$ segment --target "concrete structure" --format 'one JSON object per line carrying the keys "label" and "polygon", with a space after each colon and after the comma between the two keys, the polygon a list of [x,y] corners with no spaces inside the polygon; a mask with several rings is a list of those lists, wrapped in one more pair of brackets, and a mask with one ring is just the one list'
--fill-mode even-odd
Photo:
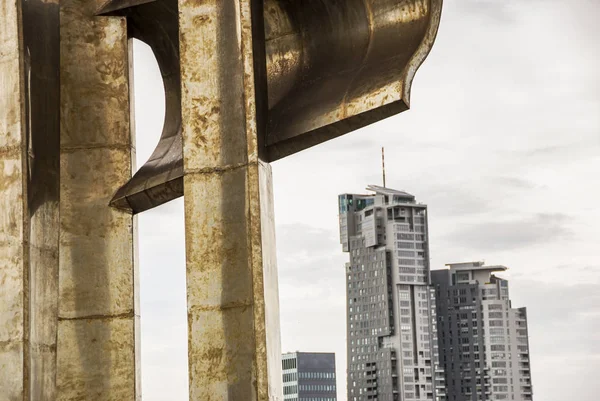
{"label": "concrete structure", "polygon": [[350,262],[346,264],[347,299],[348,401],[378,400],[382,401],[445,400],[443,375],[438,362],[434,292],[429,288],[429,243],[426,205],[416,203],[414,196],[405,192],[376,186],[368,186],[368,190],[375,191],[372,195],[343,194],[339,196],[340,237],[343,250],[350,253]]}
{"label": "concrete structure", "polygon": [[[59,106],[56,100],[59,96],[58,5],[52,1],[45,2],[33,0],[22,4],[12,1],[0,1],[0,400],[54,399],[56,387],[53,377],[56,373],[56,341],[58,298],[59,240]],[[32,20],[35,15],[44,18],[48,23],[35,26]]]}
{"label": "concrete structure", "polygon": [[483,262],[451,263],[448,269],[432,271],[432,282],[436,291],[439,337],[440,360],[445,369],[449,401],[509,400],[524,401],[532,400],[532,390],[526,308],[512,308],[508,290],[508,282],[492,273],[506,271],[505,266],[485,266]]}
{"label": "concrete structure", "polygon": [[[393,0],[382,2],[316,0],[313,8],[278,0],[125,0],[7,0],[0,3],[0,279],[0,400],[138,400],[141,396],[139,374],[139,317],[134,214],[185,195],[190,400],[281,400],[278,298],[270,162],[408,109],[413,76],[433,46],[440,18],[441,0]],[[162,137],[150,160],[134,175],[130,40],[133,36],[147,42],[156,54],[165,85],[167,109]]]}
{"label": "concrete structure", "polygon": [[32,0],[28,1],[2,1],[0,7],[0,364],[0,400],[68,400],[79,399],[110,400],[139,398],[139,364],[136,356],[137,328],[137,295],[134,245],[134,219],[131,214],[111,208],[108,204],[119,182],[130,178],[132,158],[127,28],[123,21],[94,18],[96,2]]}
{"label": "concrete structure", "polygon": [[60,198],[59,307],[58,316],[57,377],[58,400],[86,399],[105,400],[137,400],[141,398],[140,363],[138,342],[140,341],[138,268],[135,248],[136,220],[129,212],[109,207],[109,202],[119,183],[131,177],[135,152],[130,93],[130,69],[127,61],[129,53],[127,26],[122,20],[94,17],[97,3],[93,1],[61,0],[60,36],[61,86]]}
{"label": "concrete structure", "polygon": [[335,353],[316,353],[294,352],[283,354],[282,359],[283,381],[283,388],[284,400],[291,401],[337,401],[335,362]]}

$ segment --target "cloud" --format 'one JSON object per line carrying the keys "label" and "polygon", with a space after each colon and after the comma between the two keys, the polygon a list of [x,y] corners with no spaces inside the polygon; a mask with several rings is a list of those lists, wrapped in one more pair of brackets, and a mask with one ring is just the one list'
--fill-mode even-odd
{"label": "cloud", "polygon": [[434,218],[438,216],[450,216],[456,217],[482,213],[490,209],[491,202],[475,189],[470,190],[468,185],[458,182],[454,185],[442,185],[425,188],[420,192],[418,199],[422,201],[428,205],[430,216],[429,220],[435,224]]}
{"label": "cloud", "polygon": [[585,272],[593,272],[600,271],[600,265],[589,265],[579,266],[571,264],[561,264],[557,266],[556,265],[556,269],[563,270],[568,270],[573,271],[573,270]]}
{"label": "cloud", "polygon": [[503,176],[499,176],[495,177],[491,177],[491,181],[495,184],[497,184],[508,188],[520,190],[529,190],[537,188],[538,184],[528,180],[521,178],[517,177]]}
{"label": "cloud", "polygon": [[138,215],[139,247],[139,259],[141,314],[141,331],[142,385],[143,399],[149,401],[188,400],[187,320],[185,251],[183,201],[179,199]]}
{"label": "cloud", "polygon": [[283,352],[299,350],[306,352],[335,352],[338,377],[338,397],[344,400],[345,394],[346,346],[345,342],[346,328],[345,264],[348,260],[348,254],[342,252],[337,231],[318,228],[303,224],[285,224],[277,227],[281,328],[282,348]]}
{"label": "cloud", "polygon": [[548,244],[558,240],[571,238],[573,234],[569,228],[570,216],[558,213],[552,214],[537,214],[521,220],[495,221],[485,221],[472,224],[468,224],[446,236],[447,241],[463,247],[478,249],[484,251],[496,251],[527,247],[543,244]]}
{"label": "cloud", "polygon": [[[348,254],[343,253],[336,234],[332,231],[299,224],[297,225],[286,225],[278,227],[278,243],[284,245],[278,247],[278,265],[282,321],[297,322],[299,317],[304,316],[302,324],[312,323],[314,319],[328,319],[333,311],[345,318],[345,264],[348,260]],[[294,317],[290,321],[287,317]]]}
{"label": "cloud", "polygon": [[[554,144],[550,144],[538,145],[528,149],[521,149],[516,151],[506,152],[506,157],[522,164],[541,166],[555,166],[559,163],[564,166],[569,164],[578,163],[584,159],[597,158],[600,147],[600,135],[597,134],[600,127],[600,118],[599,116],[597,127],[590,126],[591,131],[589,135],[581,135],[581,138],[573,138],[566,135],[554,135],[558,143]],[[597,105],[600,109],[600,104]]]}
{"label": "cloud", "polygon": [[[567,283],[548,283],[541,280],[518,279],[509,281],[514,306],[527,306],[532,370],[532,380],[536,397],[542,400],[559,400],[576,399],[584,401],[595,401],[600,390],[600,383],[595,378],[595,373],[600,367],[600,344],[596,336],[600,329],[600,292],[598,288],[600,283],[597,279],[591,282],[573,285]],[[580,383],[585,385],[577,390],[577,395],[573,394],[573,386],[564,386],[564,383]]]}
{"label": "cloud", "polygon": [[284,224],[277,226],[278,246],[278,253],[287,257],[296,258],[300,257],[302,258],[314,255],[320,256],[324,253],[331,253],[331,249],[337,246],[341,250],[341,246],[339,243],[339,236],[338,232],[332,230],[328,230],[303,224]]}
{"label": "cloud", "polygon": [[497,0],[461,0],[458,5],[457,8],[462,15],[471,14],[480,18],[486,18],[503,25],[512,24],[516,22],[516,9],[515,5],[517,2],[513,0],[505,0],[501,1]]}

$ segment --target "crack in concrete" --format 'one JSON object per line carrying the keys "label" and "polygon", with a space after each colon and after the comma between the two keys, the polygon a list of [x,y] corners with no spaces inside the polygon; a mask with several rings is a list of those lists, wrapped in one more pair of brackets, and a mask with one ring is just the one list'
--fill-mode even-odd
{"label": "crack in concrete", "polygon": [[72,153],[81,150],[94,150],[99,149],[120,150],[124,150],[128,151],[135,150],[135,147],[125,144],[89,144],[91,145],[67,146],[61,146],[60,150],[62,154],[63,153]]}
{"label": "crack in concrete", "polygon": [[255,304],[251,301],[244,302],[231,302],[219,305],[194,305],[189,309],[189,313],[198,312],[216,311],[223,310],[227,310],[231,309],[252,307]]}
{"label": "crack in concrete", "polygon": [[59,316],[57,321],[67,321],[90,320],[104,320],[119,319],[123,319],[134,318],[135,314],[133,310],[127,312],[119,314],[109,315],[111,314],[105,315],[91,315],[75,317],[63,317]]}
{"label": "crack in concrete", "polygon": [[197,174],[201,175],[218,174],[223,174],[227,172],[237,170],[245,167],[254,166],[258,166],[258,161],[250,161],[248,162],[240,163],[222,166],[206,167],[198,169],[185,169],[185,175]]}

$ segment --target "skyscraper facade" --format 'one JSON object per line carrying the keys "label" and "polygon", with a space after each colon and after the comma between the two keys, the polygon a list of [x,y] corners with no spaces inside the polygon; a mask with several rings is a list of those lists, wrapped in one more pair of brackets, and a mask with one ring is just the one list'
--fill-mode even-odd
{"label": "skyscraper facade", "polygon": [[449,401],[511,400],[518,401],[531,401],[533,396],[531,378],[526,308],[512,308],[508,288],[508,281],[496,276],[494,272],[502,272],[508,268],[501,266],[484,266],[483,262],[447,264],[448,269],[431,271],[432,283],[436,291],[440,360],[445,370]]}
{"label": "skyscraper facade", "polygon": [[294,352],[283,354],[282,359],[284,400],[289,401],[336,401],[337,399],[335,364],[335,353],[320,353]]}
{"label": "skyscraper facade", "polygon": [[344,194],[339,196],[340,239],[344,251],[350,253],[350,262],[346,264],[347,304],[347,380],[349,401],[390,401],[445,400],[444,374],[439,365],[434,293],[430,285],[428,243],[427,206],[416,202],[414,196],[405,192],[371,185],[367,188],[374,194]]}

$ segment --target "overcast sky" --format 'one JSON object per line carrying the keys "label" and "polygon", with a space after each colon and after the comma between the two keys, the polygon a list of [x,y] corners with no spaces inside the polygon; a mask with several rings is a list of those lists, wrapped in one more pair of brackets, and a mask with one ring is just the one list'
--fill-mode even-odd
{"label": "overcast sky", "polygon": [[[345,401],[345,291],[344,264],[348,258],[341,250],[338,237],[337,194],[362,192],[367,184],[381,184],[380,147],[386,146],[387,186],[415,194],[418,201],[429,205],[431,269],[443,268],[445,263],[478,260],[507,266],[513,307],[528,307],[533,384],[536,401],[597,401],[600,393],[600,247],[600,109],[600,0],[445,0],[439,35],[432,52],[417,74],[412,91],[412,110],[273,164],[283,351],[327,351],[336,353],[338,376],[338,400]],[[141,267],[143,396],[145,401],[187,401],[187,356],[183,208],[180,200],[145,213],[139,217]],[[157,67],[147,46],[135,44],[135,83],[139,165],[147,159],[160,135],[164,110],[163,92]]]}

